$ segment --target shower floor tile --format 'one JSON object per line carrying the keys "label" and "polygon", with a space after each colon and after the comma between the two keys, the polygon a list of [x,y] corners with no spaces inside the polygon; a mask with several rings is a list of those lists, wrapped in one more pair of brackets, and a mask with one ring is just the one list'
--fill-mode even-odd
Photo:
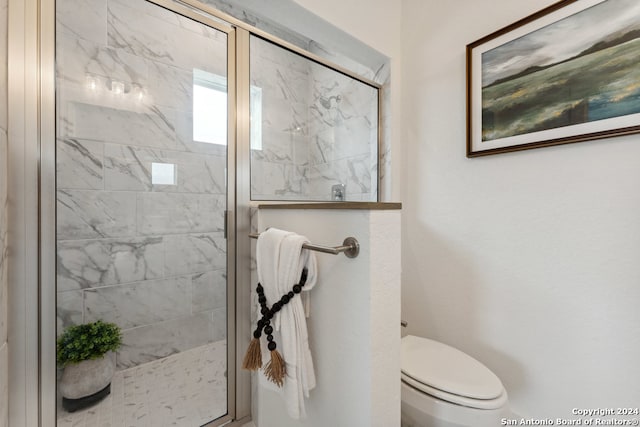
{"label": "shower floor tile", "polygon": [[97,405],[74,413],[68,413],[58,404],[57,427],[156,427],[167,426],[198,427],[226,414],[227,410],[226,341],[222,340],[132,368],[116,372],[111,385],[111,394]]}

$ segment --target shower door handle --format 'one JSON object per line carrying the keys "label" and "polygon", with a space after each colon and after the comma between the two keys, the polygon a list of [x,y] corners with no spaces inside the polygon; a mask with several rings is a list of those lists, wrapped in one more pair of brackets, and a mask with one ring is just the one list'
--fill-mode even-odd
{"label": "shower door handle", "polygon": [[228,234],[227,229],[228,231],[228,224],[229,212],[230,211],[226,210],[224,212],[224,239],[226,239],[228,238]]}

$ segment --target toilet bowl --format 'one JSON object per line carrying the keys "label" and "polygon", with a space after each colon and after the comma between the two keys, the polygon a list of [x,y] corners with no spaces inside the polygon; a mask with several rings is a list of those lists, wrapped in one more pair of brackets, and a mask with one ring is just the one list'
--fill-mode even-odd
{"label": "toilet bowl", "polygon": [[433,340],[408,335],[402,339],[401,379],[402,427],[492,427],[500,425],[500,419],[510,417],[507,393],[498,377],[485,366],[468,355],[454,348]]}

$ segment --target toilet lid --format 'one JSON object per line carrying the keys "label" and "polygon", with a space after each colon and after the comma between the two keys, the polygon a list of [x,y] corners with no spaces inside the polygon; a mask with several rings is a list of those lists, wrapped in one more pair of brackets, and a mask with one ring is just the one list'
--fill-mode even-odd
{"label": "toilet lid", "polygon": [[412,336],[407,336],[402,339],[402,373],[417,382],[442,392],[471,399],[490,400],[497,399],[504,394],[504,387],[497,376],[481,363],[470,356],[454,348],[439,342],[424,338]]}

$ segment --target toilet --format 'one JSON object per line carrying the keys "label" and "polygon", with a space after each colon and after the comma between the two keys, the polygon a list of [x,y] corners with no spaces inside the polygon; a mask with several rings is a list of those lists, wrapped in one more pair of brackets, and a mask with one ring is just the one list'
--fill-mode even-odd
{"label": "toilet", "polygon": [[499,420],[510,417],[507,394],[499,378],[484,365],[462,351],[433,340],[409,335],[402,338],[401,377],[401,406],[402,410],[401,427],[493,427],[502,425]]}

